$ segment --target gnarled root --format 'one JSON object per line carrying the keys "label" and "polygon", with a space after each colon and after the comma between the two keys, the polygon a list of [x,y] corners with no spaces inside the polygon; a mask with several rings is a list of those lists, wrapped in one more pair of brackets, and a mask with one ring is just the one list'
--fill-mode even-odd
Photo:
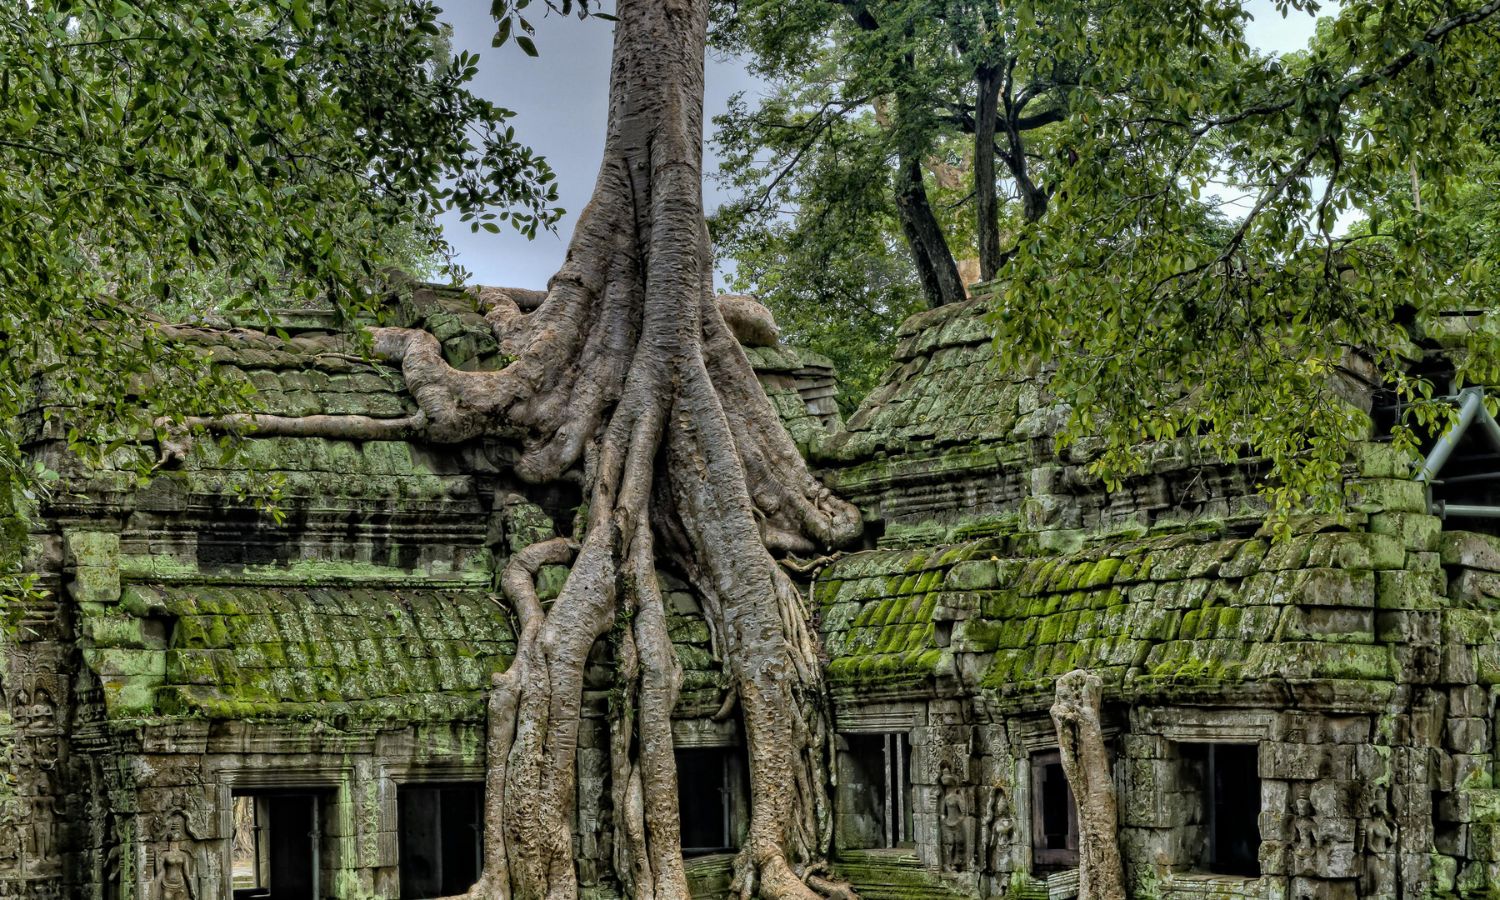
{"label": "gnarled root", "polygon": [[[611,87],[609,135],[595,195],[577,225],[567,261],[542,296],[495,290],[480,299],[510,364],[499,372],[458,372],[445,363],[437,339],[419,330],[377,329],[373,346],[397,363],[422,413],[399,420],[301,420],[270,416],[231,417],[194,424],[256,433],[464,441],[484,434],[513,437],[523,448],[514,472],[524,481],[576,480],[588,501],[581,535],[529,545],[509,560],[501,582],[518,618],[516,657],[489,694],[484,875],[468,896],[507,900],[575,900],[579,891],[572,850],[585,668],[613,628],[618,701],[610,716],[615,875],[637,900],[686,900],[671,725],[682,677],[666,626],[666,612],[656,572],[659,559],[695,586],[742,717],[750,770],[751,816],[734,881],[740,896],[780,900],[854,896],[817,867],[831,844],[829,707],[810,610],[771,550],[818,555],[859,535],[859,512],[831,495],[807,470],[714,298],[701,198],[701,101],[708,0],[619,0]],[[533,585],[541,566],[573,563],[558,599],[544,608]],[[771,338],[752,308],[739,308],[740,326]]]}

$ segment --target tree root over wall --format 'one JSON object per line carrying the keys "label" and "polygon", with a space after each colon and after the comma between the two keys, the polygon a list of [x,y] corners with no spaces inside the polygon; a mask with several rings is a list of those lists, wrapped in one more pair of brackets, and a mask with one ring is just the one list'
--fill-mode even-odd
{"label": "tree root over wall", "polygon": [[[515,360],[498,372],[462,372],[448,366],[433,335],[410,329],[377,329],[376,353],[398,363],[421,412],[407,418],[237,416],[192,424],[257,434],[460,442],[483,435],[509,436],[525,447],[515,472],[527,482],[582,481],[587,511],[580,534],[536,543],[513,556],[503,574],[503,587],[519,618],[518,650],[510,669],[497,678],[489,703],[484,875],[468,896],[533,900],[578,896],[573,849],[577,753],[586,662],[598,639],[618,627],[615,664],[625,700],[612,716],[611,773],[616,876],[637,900],[687,900],[670,718],[683,679],[667,631],[658,563],[684,574],[697,592],[744,719],[751,783],[751,815],[733,884],[738,896],[785,900],[854,896],[819,868],[830,842],[828,706],[809,609],[771,551],[817,554],[858,537],[859,514],[816,482],[786,433],[712,296],[711,260],[701,198],[702,89],[707,0],[619,0],[606,151],[593,198],[579,219],[567,258],[543,297],[494,289],[481,295],[502,350]],[[538,601],[533,578],[542,565],[572,564],[560,597],[547,608]]]}

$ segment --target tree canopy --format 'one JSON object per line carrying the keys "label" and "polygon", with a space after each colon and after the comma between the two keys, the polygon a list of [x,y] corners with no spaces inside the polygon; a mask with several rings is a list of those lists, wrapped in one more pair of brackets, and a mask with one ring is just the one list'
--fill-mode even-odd
{"label": "tree canopy", "polygon": [[165,415],[244,402],[187,350],[160,338],[152,311],[178,309],[209,291],[220,310],[253,310],[323,302],[350,313],[359,308],[385,266],[413,261],[442,246],[431,215],[455,207],[478,228],[516,227],[530,234],[556,221],[554,177],[544,162],[515,140],[509,112],[469,92],[478,64],[471,54],[448,55],[438,7],[427,0],[247,0],[34,0],[0,10],[0,424],[0,508],[23,507],[45,473],[22,466],[19,442],[41,422],[16,423],[41,372],[57,407],[68,407],[67,437],[81,449],[109,450],[114,441],[135,436]]}
{"label": "tree canopy", "polygon": [[[888,359],[890,333],[920,295],[930,307],[962,301],[971,282],[992,279],[1015,254],[1022,235],[1049,214],[1056,188],[1077,153],[1057,139],[1080,91],[1126,92],[1139,72],[1111,61],[1112,45],[1173,46],[1180,39],[1174,22],[1150,4],[993,4],[924,0],[878,3],[797,0],[791,3],[750,2],[722,6],[717,36],[723,47],[743,54],[774,89],[756,105],[738,97],[715,135],[727,158],[720,177],[741,194],[714,217],[716,238],[739,265],[735,287],[760,294],[791,326],[790,333],[853,367],[845,400],[860,398]],[[1209,4],[1196,39],[1205,56],[1216,58],[1239,32],[1238,4]],[[1152,60],[1157,78],[1186,88],[1203,74],[1180,52]],[[809,310],[832,308],[855,316],[821,320]],[[870,324],[869,330],[846,327],[850,321]]]}
{"label": "tree canopy", "polygon": [[[1323,19],[1308,51],[1281,58],[1257,52],[1247,41],[1244,3],[1210,0],[1170,3],[1026,2],[994,5],[935,0],[882,3],[809,1],[726,6],[720,40],[749,55],[776,90],[755,108],[741,103],[720,123],[729,179],[744,197],[718,218],[725,247],[776,248],[776,257],[751,267],[740,288],[784,291],[785,276],[827,260],[859,258],[892,237],[876,223],[897,221],[929,305],[957,297],[942,275],[952,259],[978,258],[975,275],[995,278],[997,347],[1003,367],[1048,362],[1052,390],[1073,408],[1067,439],[1105,437],[1097,471],[1114,478],[1139,469],[1147,444],[1186,438],[1221,458],[1262,457],[1271,466],[1266,488],[1283,508],[1331,500],[1351,440],[1369,435],[1369,419],[1340,400],[1339,379],[1354,376],[1397,392],[1406,412],[1396,438],[1411,448],[1446,418],[1445,385],[1411,375],[1411,355],[1424,323],[1445,310],[1489,310],[1492,197],[1497,3],[1348,2]],[[1459,365],[1458,381],[1494,380],[1496,349],[1485,324]],[[1278,2],[1282,15],[1314,15],[1317,2]],[[839,222],[850,241],[814,239],[826,222]],[[922,209],[931,210],[942,241],[928,240]]]}
{"label": "tree canopy", "polygon": [[[1340,381],[1350,377],[1394,391],[1409,407],[1395,437],[1410,448],[1423,439],[1426,425],[1447,420],[1447,407],[1428,400],[1449,387],[1410,374],[1420,330],[1447,310],[1477,310],[1490,320],[1494,302],[1475,293],[1486,280],[1484,259],[1467,254],[1472,235],[1448,219],[1482,216],[1470,190],[1493,143],[1497,3],[1344,3],[1305,53],[1279,60],[1251,53],[1240,37],[1203,62],[1205,78],[1190,87],[1150,77],[1155,50],[1122,50],[1116,63],[1142,70],[1135,96],[1080,91],[1058,137],[1078,155],[1054,193],[1054,215],[1023,237],[1005,281],[996,317],[1002,365],[1041,353],[1056,364],[1053,387],[1073,404],[1073,435],[1103,433],[1109,445],[1100,470],[1120,474],[1142,466],[1142,443],[1188,436],[1221,457],[1259,456],[1270,463],[1269,493],[1284,508],[1335,500],[1350,442],[1371,435],[1370,418],[1341,401]],[[1497,346],[1487,334],[1457,361],[1456,382],[1494,381]],[[1207,210],[1220,226],[1197,228]],[[1223,209],[1225,194],[1240,198],[1239,208]]]}

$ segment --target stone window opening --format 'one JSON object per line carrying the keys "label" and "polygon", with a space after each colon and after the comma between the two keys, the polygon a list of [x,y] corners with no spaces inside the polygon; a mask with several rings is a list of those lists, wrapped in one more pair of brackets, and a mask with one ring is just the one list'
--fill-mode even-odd
{"label": "stone window opening", "polygon": [[840,779],[838,805],[840,846],[845,849],[893,849],[914,847],[912,804],[911,753],[910,735],[905,732],[843,734],[841,738],[846,748],[840,755]]}
{"label": "stone window opening", "polygon": [[482,861],[482,821],[483,783],[400,785],[397,791],[400,896],[405,900],[456,896],[467,892],[479,879]]}
{"label": "stone window opening", "polygon": [[1037,752],[1031,756],[1031,794],[1032,848],[1034,868],[1043,872],[1077,867],[1079,863],[1079,832],[1076,804],[1062,764],[1060,750]]}
{"label": "stone window opening", "polygon": [[1197,855],[1191,866],[1193,870],[1220,875],[1254,878],[1259,877],[1259,814],[1261,810],[1261,786],[1258,770],[1258,750],[1255,744],[1180,744],[1187,786],[1197,796],[1196,821],[1193,825]]}
{"label": "stone window opening", "polygon": [[675,754],[677,770],[682,851],[686,857],[737,851],[742,840],[748,795],[744,766],[736,749],[729,747],[693,747],[676,749]]}
{"label": "stone window opening", "polygon": [[233,900],[313,900],[320,896],[320,872],[323,825],[323,796],[317,792],[276,790],[272,791],[236,791],[231,795],[234,836],[232,844]]}

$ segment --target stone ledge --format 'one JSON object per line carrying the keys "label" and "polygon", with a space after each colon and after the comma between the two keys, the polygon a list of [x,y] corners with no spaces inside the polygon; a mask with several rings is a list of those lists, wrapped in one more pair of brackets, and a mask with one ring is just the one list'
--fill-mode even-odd
{"label": "stone ledge", "polygon": [[1208,874],[1179,873],[1166,876],[1158,884],[1161,900],[1189,900],[1193,898],[1211,898],[1215,900],[1231,900],[1235,898],[1263,898],[1267,900],[1280,895],[1272,891],[1268,878],[1253,878]]}

